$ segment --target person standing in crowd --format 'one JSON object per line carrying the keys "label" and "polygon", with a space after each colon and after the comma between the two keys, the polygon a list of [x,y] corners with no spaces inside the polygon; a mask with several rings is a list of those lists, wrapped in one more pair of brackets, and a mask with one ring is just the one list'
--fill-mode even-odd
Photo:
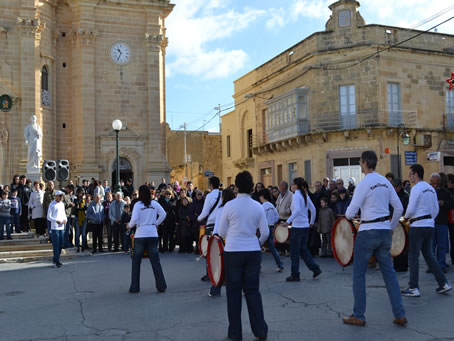
{"label": "person standing in crowd", "polygon": [[48,229],[48,235],[50,239],[51,237],[51,223],[47,218],[48,208],[51,202],[55,200],[56,192],[54,186],[54,182],[52,181],[48,181],[50,182],[47,182],[46,190],[44,194],[43,201],[43,217],[46,217],[46,225]]}
{"label": "person standing in crowd", "polygon": [[334,192],[335,191],[337,191],[337,187],[336,182],[333,178],[333,180],[330,180],[328,187],[328,191],[330,194]]}
{"label": "person standing in crowd", "polygon": [[[119,252],[119,247],[121,228],[121,218],[126,202],[122,199],[123,197],[121,192],[117,192],[115,195],[115,200],[110,205],[109,212],[109,216],[112,226],[112,230],[114,246],[114,252]],[[122,239],[122,245],[123,243],[123,237]]]}
{"label": "person standing in crowd", "polygon": [[[454,209],[449,210],[448,221],[449,237],[450,241],[450,256],[452,265],[454,265]],[[448,183],[447,187],[450,192],[452,197],[454,198],[454,174],[448,174]]]}
{"label": "person standing in crowd", "polygon": [[130,212],[134,211],[133,210],[133,208],[136,202],[138,202],[139,193],[138,190],[134,190],[132,194],[132,200],[130,206]]}
{"label": "person standing in crowd", "polygon": [[274,186],[273,187],[271,192],[272,194],[272,200],[273,198],[272,202],[275,207],[277,206],[277,200],[279,196],[280,193],[279,188],[280,187]]}
{"label": "person standing in crowd", "polygon": [[15,227],[15,232],[17,233],[21,233],[20,218],[22,211],[22,207],[20,198],[16,195],[18,195],[18,188],[16,187],[11,191],[11,195],[10,199],[11,203],[11,229],[13,224]]}
{"label": "person standing in crowd", "polygon": [[0,240],[4,240],[4,231],[6,227],[7,240],[11,240],[11,227],[10,220],[11,202],[8,198],[8,193],[4,191],[1,192],[0,209]]}
{"label": "person standing in crowd", "polygon": [[344,184],[344,182],[342,178],[340,178],[336,180],[336,189],[340,194],[340,190],[342,189],[345,189]]}
{"label": "person standing in crowd", "polygon": [[[291,206],[293,194],[289,189],[289,184],[285,181],[281,181],[279,184],[280,193],[277,199],[276,204],[276,208],[278,212],[279,216],[279,221],[284,222],[290,217],[291,213]],[[289,246],[286,244],[277,245],[277,249],[281,252],[281,255],[288,255]]]}
{"label": "person standing in crowd", "polygon": [[431,175],[429,182],[431,186],[435,189],[437,195],[439,207],[439,213],[435,220],[435,224],[433,240],[433,250],[442,271],[446,273],[448,266],[446,262],[446,255],[449,251],[449,240],[448,217],[449,210],[453,208],[454,202],[449,190],[439,184],[441,180],[440,174],[435,173]]}
{"label": "person standing in crowd", "polygon": [[[284,224],[285,227],[292,223],[292,229],[290,237],[291,274],[286,280],[289,282],[295,282],[300,281],[300,272],[299,270],[300,256],[302,257],[306,265],[313,273],[313,279],[318,278],[322,272],[319,267],[314,261],[307,247],[309,232],[309,228],[313,226],[315,221],[316,215],[315,207],[309,197],[304,188],[304,179],[299,177],[300,178],[295,178],[293,182],[296,188],[295,193],[292,198],[291,210],[292,214],[291,215]],[[310,211],[310,222],[308,215]]]}
{"label": "person standing in crowd", "polygon": [[322,185],[323,183],[323,192],[325,192],[329,191],[329,185],[330,179],[328,177],[324,177],[326,178],[323,178]]}
{"label": "person standing in crowd", "polygon": [[395,177],[393,173],[391,172],[387,172],[385,176],[388,181],[391,182],[392,182],[392,179],[393,181]]}
{"label": "person standing in crowd", "polygon": [[317,213],[320,208],[320,201],[324,195],[322,183],[320,181],[316,181],[314,185],[315,187],[315,191],[312,195],[313,204],[316,207]]}
{"label": "person standing in crowd", "polygon": [[330,192],[330,197],[329,195],[330,200],[329,201],[329,205],[328,205],[333,211],[336,215],[337,205],[337,203],[339,199],[339,195],[338,195],[337,191],[332,191],[334,192]]}
{"label": "person standing in crowd", "polygon": [[[125,188],[127,189],[128,196],[131,197],[133,192],[134,192],[134,188],[132,179],[130,178],[126,180]],[[123,195],[126,196],[126,194]]]}
{"label": "person standing in crowd", "polygon": [[356,181],[356,179],[354,177],[350,177],[352,178],[349,178],[348,183],[348,189],[347,189],[350,195],[352,196],[356,187],[355,185]]}
{"label": "person standing in crowd", "polygon": [[63,246],[64,231],[66,223],[66,215],[64,203],[62,202],[63,200],[64,193],[58,190],[55,194],[55,200],[50,203],[47,214],[47,219],[51,222],[51,226],[53,251],[53,263],[59,268],[63,265],[60,261],[60,257]]}
{"label": "person standing in crowd", "polygon": [[112,251],[112,235],[113,237],[112,230],[112,226],[111,221],[109,215],[110,206],[112,202],[113,198],[112,196],[112,192],[106,192],[106,198],[103,202],[104,219],[104,223],[106,230],[107,235],[108,247],[109,252]]}
{"label": "person standing in crowd", "polygon": [[159,293],[165,292],[167,288],[159,257],[158,246],[158,238],[157,227],[163,222],[166,217],[166,213],[159,203],[151,199],[150,191],[147,186],[139,186],[139,201],[134,207],[129,225],[131,228],[136,226],[136,230],[134,236],[134,250],[132,260],[131,283],[129,293],[136,293],[140,292],[140,268],[143,255],[147,249],[155,280],[156,287]]}
{"label": "person standing in crowd", "polygon": [[284,266],[278,252],[275,247],[274,242],[274,232],[275,224],[278,223],[280,217],[275,207],[271,202],[272,200],[270,191],[267,189],[262,189],[259,193],[259,198],[266,217],[268,228],[269,226],[269,236],[267,242],[268,248],[274,259],[277,267],[276,272],[281,272],[284,270]]}
{"label": "person standing in crowd", "polygon": [[414,185],[411,192],[408,207],[404,217],[410,221],[409,242],[409,254],[410,276],[409,287],[401,293],[408,297],[420,297],[419,284],[419,255],[422,253],[429,269],[432,273],[437,281],[439,286],[436,290],[437,293],[442,294],[447,292],[452,289],[433,253],[432,246],[432,240],[434,233],[435,220],[439,212],[439,204],[435,186],[430,186],[427,182],[423,181],[424,177],[424,168],[418,164],[410,166],[409,179]]}
{"label": "person standing in crowd", "polygon": [[166,180],[167,179],[163,178],[162,177],[160,185],[158,187],[158,191],[161,191],[166,189],[167,187]]}
{"label": "person standing in crowd", "polygon": [[26,175],[20,175],[20,182],[18,188],[18,195],[21,201],[21,207],[20,224],[22,232],[30,232],[29,215],[29,209],[28,205],[31,193],[31,188],[27,181]]}
{"label": "person standing in crowd", "polygon": [[[109,186],[108,181],[109,180],[104,180],[103,183],[103,187],[105,195],[110,192],[111,194],[112,192],[112,188]],[[104,200],[105,200],[106,196],[105,196],[101,199]]]}
{"label": "person standing in crowd", "polygon": [[193,182],[192,181],[188,181],[186,185],[187,192],[187,196],[192,199],[196,198],[195,197],[195,194]]}
{"label": "person standing in crowd", "polygon": [[86,196],[89,193],[85,194],[84,189],[81,189],[77,192],[77,196],[74,203],[75,205],[75,245],[77,249],[76,252],[80,252],[80,237],[82,237],[82,253],[87,247],[87,243],[86,224],[87,224],[86,217],[86,213],[87,207]]}
{"label": "person standing in crowd", "polygon": [[130,231],[127,227],[131,219],[131,206],[127,204],[124,207],[123,212],[121,216],[121,232],[120,232],[122,239],[122,250],[125,254],[129,254],[129,250],[131,241],[130,235]]}
{"label": "person standing in crowd", "polygon": [[349,192],[343,187],[338,190],[339,198],[336,203],[335,209],[334,212],[336,216],[344,216],[347,209],[350,204],[351,200],[349,193]]}
{"label": "person standing in crowd", "polygon": [[73,247],[73,229],[75,218],[75,204],[74,202],[76,198],[74,194],[74,185],[66,185],[66,193],[63,200],[67,217],[67,222],[65,227],[64,240],[64,248]]}
{"label": "person standing in crowd", "polygon": [[[392,184],[400,200],[403,207],[403,214],[405,216],[409,201],[409,195],[403,188],[401,180],[396,178],[392,180]],[[408,246],[406,245],[404,250],[401,255],[393,258],[394,268],[396,272],[406,272],[408,269]],[[393,213],[392,207],[390,207],[390,213]]]}
{"label": "person standing in crowd", "polygon": [[[262,299],[259,289],[261,262],[261,246],[268,240],[269,229],[267,225],[265,214],[260,204],[251,198],[253,183],[252,175],[247,171],[243,171],[236,176],[235,183],[238,189],[238,195],[236,199],[230,201],[224,206],[217,231],[221,237],[225,237],[224,260],[226,280],[227,306],[229,323],[228,332],[228,338],[241,341],[242,337],[241,308],[242,304],[242,291],[245,296],[250,319],[251,329],[257,339],[266,340],[268,332],[268,327],[264,318]],[[257,230],[260,230],[260,239],[256,236]]]}
{"label": "person standing in crowd", "polygon": [[95,187],[93,191],[93,197],[98,194],[103,199],[105,196],[105,192],[104,188],[99,180],[95,180]]}
{"label": "person standing in crowd", "polygon": [[259,192],[263,189],[264,189],[264,184],[260,182],[259,182],[255,184],[254,192],[252,194],[252,198],[258,202],[260,202],[259,196]]}
{"label": "person standing in crowd", "polygon": [[403,183],[403,187],[405,191],[409,194],[410,194],[411,190],[411,184],[409,180],[404,180]]}
{"label": "person standing in crowd", "polygon": [[37,237],[41,236],[45,234],[46,223],[46,219],[44,217],[43,213],[43,209],[44,191],[41,190],[39,181],[34,181],[33,186],[34,184],[34,189],[30,196],[29,205],[29,209],[30,207],[32,214],[31,214]]}
{"label": "person standing in crowd", "polygon": [[181,199],[181,203],[178,212],[179,226],[180,244],[179,253],[191,253],[194,251],[193,246],[193,236],[191,226],[191,215],[192,209],[191,207],[192,203],[192,199],[184,195]]}
{"label": "person standing in crowd", "polygon": [[321,253],[321,258],[328,257],[332,257],[331,238],[331,233],[332,227],[335,221],[335,216],[333,211],[328,205],[328,200],[325,196],[320,199],[320,208],[318,212],[317,229],[322,236]]}
{"label": "person standing in crowd", "polygon": [[[392,263],[390,252],[392,241],[392,232],[398,223],[403,211],[402,205],[395,191],[388,180],[381,175],[375,172],[378,160],[376,153],[372,151],[364,151],[361,156],[360,165],[365,177],[356,187],[351,203],[346,211],[346,219],[352,219],[361,209],[361,224],[357,233],[354,248],[353,283],[354,304],[353,313],[350,317],[342,319],[345,324],[360,326],[365,326],[366,296],[366,287],[365,278],[370,258],[375,255],[381,270],[393,311],[395,324],[403,326],[407,323],[398,281]],[[391,222],[389,208],[390,203],[394,210]]]}
{"label": "person standing in crowd", "polygon": [[9,189],[11,193],[13,189],[15,189],[19,190],[20,180],[20,176],[18,175],[14,175],[13,178],[13,180],[11,184]]}
{"label": "person standing in crowd", "polygon": [[103,228],[104,214],[104,210],[103,206],[101,202],[101,194],[94,194],[94,200],[90,204],[87,209],[86,214],[87,223],[90,227],[90,229],[93,233],[92,253],[100,252],[104,252],[103,249]]}
{"label": "person standing in crowd", "polygon": [[191,220],[193,240],[196,244],[196,246],[194,252],[195,254],[199,254],[198,241],[199,243],[199,233],[200,227],[202,223],[197,220],[203,209],[204,203],[203,192],[197,189],[195,191],[195,197],[191,206]]}
{"label": "person standing in crowd", "polygon": [[[213,176],[209,178],[209,189],[212,191],[206,196],[202,212],[197,219],[200,223],[206,219],[206,230],[205,235],[211,235],[213,231],[217,214],[217,210],[221,204],[221,193],[219,189],[220,180],[217,176]],[[210,281],[207,274],[200,279],[203,281]]]}
{"label": "person standing in crowd", "polygon": [[160,236],[159,234],[160,241],[160,245],[159,252],[173,252],[175,245],[175,234],[177,217],[176,216],[176,200],[173,193],[171,189],[164,189],[164,196],[161,196],[158,201],[161,207],[165,210],[166,214],[165,220],[160,228]]}

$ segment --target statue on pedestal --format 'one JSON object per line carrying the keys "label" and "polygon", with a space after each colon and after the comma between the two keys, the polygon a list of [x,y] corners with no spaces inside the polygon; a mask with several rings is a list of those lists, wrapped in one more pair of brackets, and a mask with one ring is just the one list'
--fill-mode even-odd
{"label": "statue on pedestal", "polygon": [[25,127],[24,134],[25,140],[25,144],[28,145],[27,171],[27,173],[40,173],[40,163],[42,155],[42,132],[41,128],[37,123],[37,119],[34,114],[31,118],[31,123]]}

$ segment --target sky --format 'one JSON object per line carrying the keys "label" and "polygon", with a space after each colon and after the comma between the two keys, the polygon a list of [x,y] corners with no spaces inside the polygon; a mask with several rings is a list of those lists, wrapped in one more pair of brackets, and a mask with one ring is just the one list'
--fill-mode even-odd
{"label": "sky", "polygon": [[[220,122],[217,108],[220,104],[221,115],[233,110],[233,85],[234,81],[315,32],[323,31],[331,12],[328,7],[334,0],[171,0],[176,7],[166,20],[169,43],[166,56],[166,91],[167,121],[172,129],[182,129],[185,122],[188,130],[207,130],[211,132],[218,132]],[[454,0],[362,0],[359,10],[367,24],[378,24],[426,30],[454,16]],[[438,32],[454,34],[454,19],[438,27]]]}

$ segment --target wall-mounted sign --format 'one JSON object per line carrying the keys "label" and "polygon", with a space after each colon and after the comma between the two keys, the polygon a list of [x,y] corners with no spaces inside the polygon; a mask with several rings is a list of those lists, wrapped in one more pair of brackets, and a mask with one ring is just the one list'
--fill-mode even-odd
{"label": "wall-mounted sign", "polygon": [[9,95],[5,94],[4,94],[0,96],[0,110],[4,112],[8,112],[11,110],[12,106],[12,99]]}
{"label": "wall-mounted sign", "polygon": [[417,152],[415,151],[405,151],[405,164],[408,165],[412,165],[417,164]]}
{"label": "wall-mounted sign", "polygon": [[441,155],[441,153],[439,152],[428,152],[427,155],[427,159],[428,161],[432,161],[437,162],[435,161],[440,161]]}
{"label": "wall-mounted sign", "polygon": [[214,172],[210,171],[211,170],[207,170],[204,172],[204,176],[206,177],[210,177],[214,176]]}

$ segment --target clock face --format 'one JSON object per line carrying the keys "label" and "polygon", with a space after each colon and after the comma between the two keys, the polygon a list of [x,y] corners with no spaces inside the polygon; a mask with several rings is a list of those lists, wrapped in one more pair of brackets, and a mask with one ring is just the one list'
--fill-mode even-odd
{"label": "clock face", "polygon": [[118,42],[114,43],[111,49],[111,58],[114,63],[121,65],[127,64],[129,62],[130,58],[130,50],[129,46],[122,42]]}

